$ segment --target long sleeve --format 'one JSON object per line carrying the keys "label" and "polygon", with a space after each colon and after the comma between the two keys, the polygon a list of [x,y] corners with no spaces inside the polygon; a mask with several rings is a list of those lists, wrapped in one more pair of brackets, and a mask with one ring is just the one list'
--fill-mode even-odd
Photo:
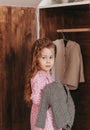
{"label": "long sleeve", "polygon": [[62,81],[64,75],[65,65],[65,49],[63,41],[63,39],[58,39],[52,42],[56,45],[57,49],[57,55],[55,60],[55,64],[52,70],[52,74],[54,78],[55,76],[55,80],[60,81],[58,82]]}
{"label": "long sleeve", "polygon": [[34,81],[31,82],[32,88],[32,92],[31,97],[30,97],[33,103],[36,104],[40,104],[41,97],[43,89],[45,86],[46,85],[45,78],[39,75],[36,76],[38,77],[35,77]]}
{"label": "long sleeve", "polygon": [[85,82],[84,71],[83,60],[81,50],[80,48],[80,81],[78,82]]}
{"label": "long sleeve", "polygon": [[46,127],[45,126],[46,115],[48,115],[46,113],[49,106],[49,99],[50,91],[48,90],[47,92],[47,89],[44,89],[42,97],[39,111],[36,122],[36,126],[42,128]]}
{"label": "long sleeve", "polygon": [[74,102],[71,95],[69,90],[66,88],[67,90],[68,96],[68,100],[67,104],[68,108],[68,112],[70,117],[70,122],[69,120],[70,129],[73,125],[75,116],[75,107]]}

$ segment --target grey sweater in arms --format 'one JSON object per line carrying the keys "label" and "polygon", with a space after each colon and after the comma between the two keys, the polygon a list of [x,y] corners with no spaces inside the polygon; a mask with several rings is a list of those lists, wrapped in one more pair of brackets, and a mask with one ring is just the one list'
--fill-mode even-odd
{"label": "grey sweater in arms", "polygon": [[[64,88],[63,84],[62,84],[59,82],[53,81],[55,82],[49,83],[51,84],[46,85],[45,89],[43,91],[42,99],[41,101],[39,110],[36,122],[36,126],[42,128],[44,128],[45,124],[46,114],[48,108],[51,107],[53,115],[53,120],[55,129],[58,130],[61,128],[65,128],[65,130],[70,130],[72,127],[74,122],[75,112],[75,106],[72,98],[68,88],[66,87]],[[65,90],[66,88],[66,92]]]}

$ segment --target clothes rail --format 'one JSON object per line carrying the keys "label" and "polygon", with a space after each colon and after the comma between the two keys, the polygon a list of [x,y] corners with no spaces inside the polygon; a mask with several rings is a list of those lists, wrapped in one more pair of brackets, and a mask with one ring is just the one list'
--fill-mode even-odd
{"label": "clothes rail", "polygon": [[74,28],[70,29],[57,29],[57,32],[89,32],[90,30],[90,28]]}

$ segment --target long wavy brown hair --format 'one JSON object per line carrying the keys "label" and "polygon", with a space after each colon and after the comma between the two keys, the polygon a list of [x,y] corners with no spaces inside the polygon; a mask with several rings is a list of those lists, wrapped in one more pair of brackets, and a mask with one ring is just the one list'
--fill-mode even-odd
{"label": "long wavy brown hair", "polygon": [[55,53],[55,58],[56,56],[56,47],[54,43],[53,45],[53,43],[50,39],[46,38],[41,38],[43,39],[37,39],[33,44],[31,51],[31,59],[30,57],[31,62],[29,66],[27,68],[26,72],[26,76],[25,80],[26,78],[25,89],[24,94],[24,98],[27,104],[28,103],[30,106],[31,102],[30,98],[31,92],[31,82],[30,82],[32,77],[36,74],[39,69],[40,69],[39,66],[38,58],[40,57],[42,49],[47,48],[53,48]]}

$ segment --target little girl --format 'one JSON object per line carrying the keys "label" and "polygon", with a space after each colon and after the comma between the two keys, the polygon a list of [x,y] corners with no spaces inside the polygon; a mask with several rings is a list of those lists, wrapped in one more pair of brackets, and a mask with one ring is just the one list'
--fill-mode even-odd
{"label": "little girl", "polygon": [[[52,68],[53,67],[56,55],[56,48],[55,44],[53,44],[50,40],[46,38],[44,38],[36,40],[34,44],[33,45],[31,54],[32,54],[30,72],[31,77],[29,77],[28,78],[30,82],[30,85],[29,83],[29,82],[27,82],[26,87],[25,94],[25,98],[27,102],[30,100],[32,100],[32,106],[31,110],[30,117],[31,130],[55,130],[54,126],[53,125],[53,118],[51,108],[48,109],[47,112],[45,127],[44,129],[36,127],[35,125],[40,104],[40,101],[42,97],[42,94],[43,90],[47,84],[53,82],[54,80],[52,78],[50,73]],[[30,87],[31,85],[31,88],[32,92],[30,97],[29,98],[30,92]],[[31,81],[30,79],[31,78]]]}

